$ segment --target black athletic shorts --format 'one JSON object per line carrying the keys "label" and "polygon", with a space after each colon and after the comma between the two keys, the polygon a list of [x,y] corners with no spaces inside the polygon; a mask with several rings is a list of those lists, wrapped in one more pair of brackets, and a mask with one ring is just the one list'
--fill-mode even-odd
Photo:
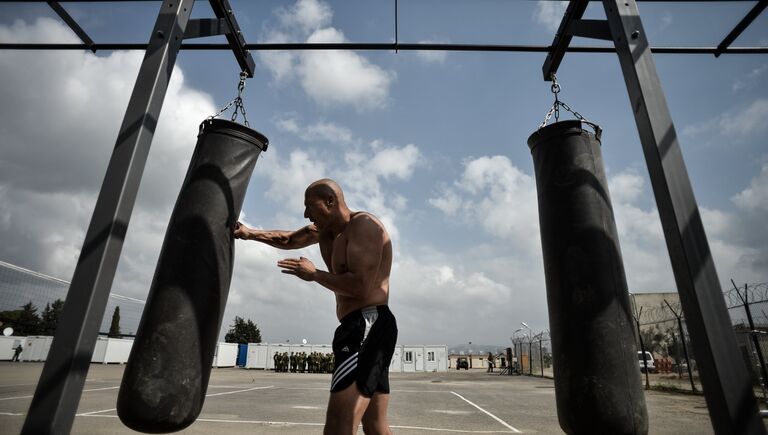
{"label": "black athletic shorts", "polygon": [[375,392],[389,393],[389,367],[396,344],[398,332],[395,317],[386,305],[378,305],[357,310],[347,315],[341,320],[341,324],[335,331],[333,342],[333,350],[335,358],[335,368],[331,383],[331,393],[343,390],[355,382],[363,396],[372,397]]}

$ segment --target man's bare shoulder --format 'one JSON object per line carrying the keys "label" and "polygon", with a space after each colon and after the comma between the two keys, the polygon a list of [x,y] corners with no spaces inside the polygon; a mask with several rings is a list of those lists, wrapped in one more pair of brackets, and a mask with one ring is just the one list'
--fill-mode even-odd
{"label": "man's bare shoulder", "polygon": [[388,237],[386,230],[382,222],[377,217],[370,213],[361,211],[362,212],[355,212],[352,216],[350,222],[350,232],[355,233],[362,232],[370,234],[372,233],[377,234],[382,234],[385,238]]}

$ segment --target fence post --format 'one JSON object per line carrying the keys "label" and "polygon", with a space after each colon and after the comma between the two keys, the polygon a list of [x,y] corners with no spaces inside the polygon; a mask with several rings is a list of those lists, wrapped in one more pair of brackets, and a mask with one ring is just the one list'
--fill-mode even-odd
{"label": "fence post", "polygon": [[692,369],[686,344],[685,339],[685,335],[683,329],[681,317],[677,317],[681,337],[682,347],[683,345],[684,355],[686,360],[687,368],[688,373],[692,389],[695,393],[697,390],[694,381],[692,373]]}
{"label": "fence post", "polygon": [[665,299],[664,301],[667,305],[672,313],[677,318],[680,335],[686,361],[688,374],[692,389],[695,393],[697,390],[693,378],[692,373],[692,369],[689,357],[685,340],[685,334],[683,329],[682,320],[682,314],[675,311],[671,306]]}
{"label": "fence post", "polygon": [[544,377],[544,373],[543,356],[542,340],[540,338],[539,342],[540,358],[540,362],[541,374],[542,378]]}
{"label": "fence post", "polygon": [[641,307],[640,312],[636,318],[635,318],[641,350],[641,354],[643,359],[643,366],[645,374],[646,381],[645,390],[650,389],[649,377],[648,373],[646,357],[645,349],[641,331],[639,319],[642,314],[643,307]]}
{"label": "fence post", "polygon": [[[768,385],[768,372],[767,372],[764,358],[756,332],[748,300],[748,287],[746,283],[744,297],[742,298],[750,329],[750,335],[754,344],[761,370],[761,383],[764,390]],[[740,293],[733,280],[731,280],[737,292],[741,298]]]}

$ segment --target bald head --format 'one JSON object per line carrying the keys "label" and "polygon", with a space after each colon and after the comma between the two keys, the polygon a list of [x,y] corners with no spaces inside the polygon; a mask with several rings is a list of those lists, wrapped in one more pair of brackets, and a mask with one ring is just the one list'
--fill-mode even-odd
{"label": "bald head", "polygon": [[325,201],[332,199],[334,203],[346,207],[343,191],[339,185],[332,179],[324,178],[326,179],[321,179],[314,182],[306,189],[305,196],[308,197],[314,197],[319,198]]}

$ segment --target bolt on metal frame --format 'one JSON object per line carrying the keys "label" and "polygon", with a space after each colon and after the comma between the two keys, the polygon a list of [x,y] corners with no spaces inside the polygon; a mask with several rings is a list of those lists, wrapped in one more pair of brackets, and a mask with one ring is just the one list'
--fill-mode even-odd
{"label": "bolt on metal frame", "polygon": [[[195,0],[164,0],[148,44],[96,44],[59,3],[67,2],[160,1],[156,0],[64,0],[46,1],[81,40],[83,44],[50,44],[0,43],[0,49],[27,50],[99,50],[142,49],[146,51],[103,183],[74,274],[59,326],[22,430],[24,434],[69,433],[80,398],[135,199],[172,70],[179,50],[232,50],[242,70],[252,77],[254,66],[249,50],[421,50],[549,53],[543,69],[545,80],[550,80],[566,52],[614,52],[618,54],[641,138],[678,288],[699,363],[712,423],[717,433],[764,433],[745,368],[740,361],[701,220],[651,53],[713,54],[717,57],[722,53],[768,54],[768,47],[729,47],[732,43],[768,5],[768,0],[760,0],[717,47],[650,47],[643,31],[635,0],[602,0],[608,20],[580,20],[589,0],[571,0],[552,46],[522,45],[445,44],[379,43],[302,43],[246,44],[227,0],[210,0],[216,19],[188,19]],[[614,47],[570,47],[572,35],[614,40]],[[227,44],[182,44],[183,39],[225,34]],[[672,0],[687,3],[719,0]],[[641,0],[651,2],[662,2],[671,0]]]}

